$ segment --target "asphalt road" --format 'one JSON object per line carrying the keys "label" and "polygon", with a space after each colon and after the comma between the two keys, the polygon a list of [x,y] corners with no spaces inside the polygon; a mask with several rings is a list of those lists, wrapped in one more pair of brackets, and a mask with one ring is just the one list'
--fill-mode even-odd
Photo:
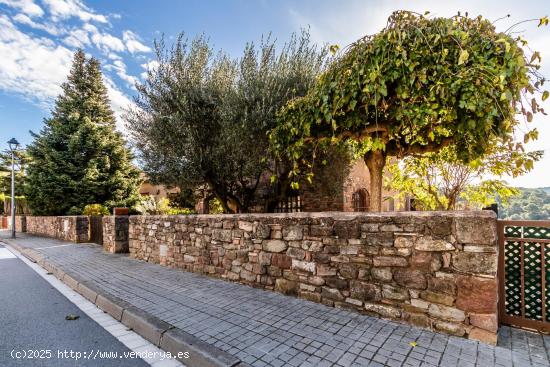
{"label": "asphalt road", "polygon": [[[129,354],[130,350],[72,303],[18,258],[11,258],[9,251],[0,244],[0,367],[15,366],[149,366],[141,359],[119,358],[124,352]],[[116,359],[97,359],[99,356],[96,351],[118,353]],[[64,318],[70,314],[81,316],[76,320],[69,321]],[[84,354],[95,356],[96,359],[84,359]],[[77,352],[81,353],[80,359],[76,360]]]}

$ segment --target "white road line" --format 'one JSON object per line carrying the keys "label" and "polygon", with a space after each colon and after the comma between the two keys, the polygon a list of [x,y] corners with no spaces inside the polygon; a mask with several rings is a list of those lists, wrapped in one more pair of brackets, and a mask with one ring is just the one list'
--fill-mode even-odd
{"label": "white road line", "polygon": [[17,258],[16,257],[16,256],[6,248],[0,248],[0,260],[3,259]]}
{"label": "white road line", "polygon": [[159,354],[163,355],[163,351],[131,330],[108,314],[99,309],[96,305],[92,303],[70,288],[52,275],[48,275],[46,270],[39,265],[30,261],[16,250],[12,247],[4,243],[7,248],[0,248],[0,259],[2,259],[2,249],[9,253],[12,259],[17,257],[42,277],[62,294],[102,327],[114,336],[118,340],[131,350],[142,355],[146,353],[150,355],[155,355],[157,358],[144,358],[144,361],[154,367],[186,367],[181,363],[174,359],[161,359]]}

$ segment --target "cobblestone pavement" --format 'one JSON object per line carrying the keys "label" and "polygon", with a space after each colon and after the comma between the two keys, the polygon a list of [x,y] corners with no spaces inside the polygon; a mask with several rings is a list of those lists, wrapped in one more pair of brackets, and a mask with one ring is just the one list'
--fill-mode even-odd
{"label": "cobblestone pavement", "polygon": [[17,242],[21,246],[36,249],[65,271],[93,281],[97,286],[229,353],[254,366],[484,366],[550,366],[550,336],[504,327],[500,329],[499,343],[496,347],[465,339],[437,333],[400,323],[357,314],[280,294],[134,260],[122,255],[107,255],[99,246],[84,244],[77,245],[55,240],[21,235]]}

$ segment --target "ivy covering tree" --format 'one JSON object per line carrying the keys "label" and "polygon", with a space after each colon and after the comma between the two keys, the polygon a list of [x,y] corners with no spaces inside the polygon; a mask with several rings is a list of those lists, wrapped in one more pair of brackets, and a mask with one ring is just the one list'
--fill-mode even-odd
{"label": "ivy covering tree", "polygon": [[107,94],[98,60],[91,58],[87,59],[83,51],[79,50],[75,54],[68,81],[62,85],[62,93],[56,101],[51,117],[44,121],[44,126],[39,134],[33,134],[35,141],[27,148],[31,159],[27,172],[26,196],[33,213],[37,215],[49,215],[80,214],[87,204],[102,204],[108,207],[133,205],[138,200],[139,172],[132,164],[132,157],[121,135],[115,128],[115,118]]}
{"label": "ivy covering tree", "polygon": [[[289,102],[279,114],[279,124],[271,133],[273,148],[278,156],[292,160],[295,164],[291,173],[297,186],[300,176],[310,177],[312,162],[307,153],[310,149],[321,150],[332,144],[349,143],[365,161],[370,173],[370,210],[381,211],[382,178],[387,157],[401,157],[435,152],[452,145],[458,161],[466,163],[483,156],[495,143],[506,144],[514,140],[514,133],[520,121],[516,116],[519,112],[530,122],[534,113],[542,111],[535,97],[544,81],[538,72],[540,57],[538,53],[528,54],[523,47],[527,41],[508,32],[498,32],[489,20],[458,15],[451,18],[434,18],[406,11],[392,13],[386,27],[376,35],[364,37],[348,47],[330,68],[321,76],[313,89],[305,96]],[[539,25],[548,24],[548,18],[542,18]],[[528,138],[536,135],[536,131],[527,131]],[[548,97],[548,92],[543,92],[542,100]]]}
{"label": "ivy covering tree", "polygon": [[[308,33],[295,36],[278,51],[271,39],[263,40],[259,46],[248,43],[241,58],[234,60],[222,52],[216,53],[205,37],[198,37],[189,44],[182,33],[172,49],[167,49],[162,41],[156,44],[158,67],[148,71],[146,83],[137,86],[139,95],[135,102],[137,107],[127,115],[127,127],[140,154],[144,170],[153,181],[186,189],[204,189],[221,204],[224,212],[247,212],[257,198],[257,191],[262,180],[281,171],[269,156],[269,142],[267,132],[276,126],[276,112],[292,98],[304,95],[313,84],[324,65],[327,52],[311,44]],[[288,179],[288,174],[279,174]]]}
{"label": "ivy covering tree", "polygon": [[402,198],[406,195],[413,196],[415,208],[421,210],[453,210],[471,208],[481,209],[495,203],[497,199],[505,203],[520,192],[501,179],[504,175],[515,177],[525,174],[533,168],[534,163],[540,160],[543,155],[543,151],[525,152],[518,150],[518,144],[511,144],[507,146],[496,145],[488,151],[485,155],[466,164],[458,160],[452,147],[445,147],[439,152],[427,154],[421,157],[410,156],[405,158],[400,162],[389,165],[388,169],[390,173],[385,182],[389,189],[398,193],[396,198]]}

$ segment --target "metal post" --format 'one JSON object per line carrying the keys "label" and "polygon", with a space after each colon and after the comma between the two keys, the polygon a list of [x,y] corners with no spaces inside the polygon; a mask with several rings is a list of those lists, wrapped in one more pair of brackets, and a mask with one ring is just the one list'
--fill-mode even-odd
{"label": "metal post", "polygon": [[13,151],[12,149],[12,160],[11,191],[11,206],[12,228],[12,233],[11,237],[14,239],[16,238],[16,234],[15,213],[15,168],[14,164],[15,158],[14,159],[15,153],[14,149]]}

